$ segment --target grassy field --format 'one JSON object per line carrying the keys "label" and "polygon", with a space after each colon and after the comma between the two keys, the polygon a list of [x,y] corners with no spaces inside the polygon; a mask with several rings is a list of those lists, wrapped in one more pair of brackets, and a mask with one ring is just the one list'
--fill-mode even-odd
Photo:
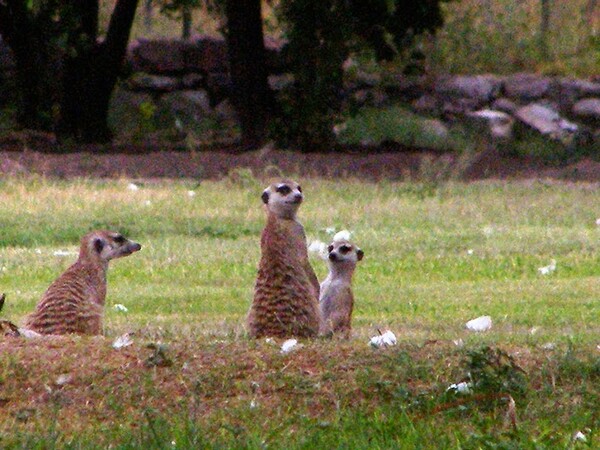
{"label": "grassy field", "polygon": [[[310,240],[328,241],[332,228],[349,230],[366,255],[355,273],[354,333],[350,341],[303,341],[303,347],[283,356],[278,343],[247,339],[243,324],[252,296],[264,216],[259,196],[266,183],[242,171],[220,182],[169,181],[139,182],[139,190],[128,190],[129,181],[53,181],[36,178],[0,180],[0,291],[8,294],[2,317],[19,323],[35,304],[49,283],[74,260],[79,237],[92,228],[112,228],[141,243],[143,251],[110,264],[104,338],[67,337],[28,341],[0,337],[0,448],[408,448],[599,448],[600,361],[599,202],[598,186],[549,182],[413,183],[301,180],[307,201],[299,212]],[[369,347],[369,338],[388,328],[398,336],[398,346],[379,349]],[[494,327],[483,334],[466,331],[464,323],[481,315],[491,315]],[[133,331],[133,345],[116,351],[111,345],[115,337]],[[326,275],[325,262],[313,255],[312,263],[320,279]],[[470,382],[470,393],[447,391],[451,383]],[[557,270],[545,276],[537,270],[555,259]],[[115,304],[125,305],[127,312],[116,310]]]}

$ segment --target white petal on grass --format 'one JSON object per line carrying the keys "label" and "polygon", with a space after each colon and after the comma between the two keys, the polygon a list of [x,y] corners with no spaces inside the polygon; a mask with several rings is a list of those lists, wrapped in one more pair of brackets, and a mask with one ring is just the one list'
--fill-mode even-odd
{"label": "white petal on grass", "polygon": [[453,340],[454,345],[460,348],[462,348],[464,345],[464,340],[463,342],[462,338],[460,338],[456,340]]}
{"label": "white petal on grass", "polygon": [[529,330],[529,334],[531,335],[535,335],[539,330],[541,328],[533,326],[535,327],[533,327]]}
{"label": "white petal on grass", "polygon": [[138,191],[140,189],[138,185],[134,183],[129,183],[127,186],[127,190],[132,191]]}
{"label": "white petal on grass", "polygon": [[587,442],[587,438],[586,437],[581,431],[577,431],[573,436],[573,439],[574,441]]}
{"label": "white petal on grass", "polygon": [[272,345],[276,343],[274,339],[270,337],[268,337],[265,339],[265,343],[270,344],[268,345]]}
{"label": "white petal on grass", "polygon": [[37,248],[33,251],[37,254],[42,254],[42,253],[41,249]]}
{"label": "white petal on grass", "polygon": [[556,344],[553,342],[549,342],[544,344],[540,347],[544,350],[552,350],[556,349]]}
{"label": "white petal on grass", "polygon": [[375,336],[371,338],[369,343],[372,347],[377,348],[397,345],[397,340],[395,334],[390,330],[388,330],[383,333],[379,335]]}
{"label": "white petal on grass", "polygon": [[351,238],[351,232],[347,230],[342,230],[338,232],[333,236],[333,241],[348,240],[352,239]]}
{"label": "white petal on grass", "polygon": [[330,235],[332,235],[336,233],[336,228],[334,227],[327,227],[326,229],[325,227],[325,232]]}
{"label": "white petal on grass", "polygon": [[542,267],[538,268],[538,272],[542,275],[548,275],[552,273],[556,270],[556,260],[552,259],[550,264],[547,266]]}
{"label": "white petal on grass", "polygon": [[288,339],[282,344],[281,348],[281,352],[282,354],[286,354],[300,347],[301,346],[296,339]]}
{"label": "white petal on grass", "polygon": [[258,403],[254,398],[252,401],[251,399],[250,405],[250,409],[256,409],[258,407]]}
{"label": "white petal on grass", "polygon": [[468,249],[467,251],[467,255],[469,255],[470,256],[474,254],[474,250],[472,249]]}
{"label": "white petal on grass", "polygon": [[187,196],[191,198],[191,197],[195,197],[196,196],[196,192],[192,190],[188,190],[190,191],[187,191]]}
{"label": "white petal on grass", "polygon": [[146,200],[144,203],[145,206],[151,206],[152,204],[153,203],[149,200]]}
{"label": "white petal on grass", "polygon": [[128,312],[128,308],[121,304],[115,304],[113,307],[113,308],[115,311],[127,313]]}
{"label": "white petal on grass", "polygon": [[455,384],[451,384],[447,389],[447,391],[453,390],[457,393],[463,394],[467,394],[471,393],[472,384],[469,382],[460,382]]}
{"label": "white petal on grass", "polygon": [[466,322],[466,328],[471,331],[480,332],[486,331],[492,328],[492,320],[490,316],[481,316]]}
{"label": "white petal on grass", "polygon": [[64,257],[77,255],[77,253],[75,252],[63,250],[58,250],[53,252],[53,255],[59,257]]}
{"label": "white petal on grass", "polygon": [[114,349],[120,349],[124,347],[126,347],[133,344],[133,341],[131,337],[132,333],[126,333],[116,338],[112,345]]}
{"label": "white petal on grass", "polygon": [[55,384],[59,386],[62,386],[71,382],[72,378],[73,377],[69,374],[60,374],[55,381]]}

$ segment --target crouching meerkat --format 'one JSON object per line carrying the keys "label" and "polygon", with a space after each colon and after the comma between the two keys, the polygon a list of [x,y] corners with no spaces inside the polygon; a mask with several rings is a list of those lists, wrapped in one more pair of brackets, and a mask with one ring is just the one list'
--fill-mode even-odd
{"label": "crouching meerkat", "polygon": [[85,235],[81,240],[79,256],[76,262],[51,284],[38,304],[35,311],[26,318],[24,328],[42,334],[63,334],[72,333],[92,335],[102,334],[102,318],[107,286],[106,274],[110,260],[126,256],[141,250],[141,245],[127,239],[119,233],[108,231],[94,231]]}
{"label": "crouching meerkat", "polygon": [[354,299],[352,289],[352,278],[357,262],[363,259],[364,252],[347,240],[337,240],[328,246],[328,256],[329,274],[320,286],[320,297],[319,301],[321,314],[320,335],[329,336],[336,334],[348,339],[351,331],[351,318],[353,310]]}
{"label": "crouching meerkat", "polygon": [[317,336],[319,328],[319,285],[318,280],[308,260],[306,238],[303,226],[296,219],[297,211],[303,200],[302,188],[294,181],[285,180],[270,185],[263,191],[262,200],[267,210],[267,222],[261,236],[261,257],[255,287],[254,298],[247,319],[248,330],[251,337],[273,336],[284,337],[288,336],[307,337]]}

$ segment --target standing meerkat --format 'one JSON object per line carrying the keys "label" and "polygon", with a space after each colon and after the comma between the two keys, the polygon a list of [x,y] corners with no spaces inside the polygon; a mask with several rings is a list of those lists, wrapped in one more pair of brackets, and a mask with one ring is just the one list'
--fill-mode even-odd
{"label": "standing meerkat", "polygon": [[28,316],[25,322],[25,328],[41,334],[62,334],[73,333],[93,335],[102,334],[102,317],[106,294],[106,274],[110,260],[126,256],[141,249],[140,244],[130,241],[119,233],[108,231],[94,231],[87,234],[82,238],[78,260],[50,285],[32,314]]}
{"label": "standing meerkat", "polygon": [[249,333],[252,337],[273,336],[285,337],[289,336],[306,337],[317,336],[319,328],[319,285],[318,280],[309,262],[304,228],[296,219],[297,211],[303,200],[302,188],[294,181],[285,180],[271,185],[261,195],[267,211],[267,222],[261,236],[261,257],[256,281],[254,298],[247,319]]}
{"label": "standing meerkat", "polygon": [[321,315],[320,334],[327,336],[338,334],[345,338],[349,338],[351,330],[351,318],[353,310],[354,299],[352,289],[352,278],[357,262],[363,259],[364,252],[347,240],[337,240],[328,246],[328,256],[329,274],[320,286],[320,299],[319,299]]}

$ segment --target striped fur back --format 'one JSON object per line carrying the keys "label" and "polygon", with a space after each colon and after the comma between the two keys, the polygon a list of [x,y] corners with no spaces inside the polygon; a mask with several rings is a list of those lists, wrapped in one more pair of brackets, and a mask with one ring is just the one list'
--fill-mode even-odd
{"label": "striped fur back", "polygon": [[57,279],[48,289],[32,314],[26,320],[25,327],[42,334],[64,334],[71,333],[96,335],[102,333],[102,315],[106,292],[106,269],[99,265],[78,261]]}

